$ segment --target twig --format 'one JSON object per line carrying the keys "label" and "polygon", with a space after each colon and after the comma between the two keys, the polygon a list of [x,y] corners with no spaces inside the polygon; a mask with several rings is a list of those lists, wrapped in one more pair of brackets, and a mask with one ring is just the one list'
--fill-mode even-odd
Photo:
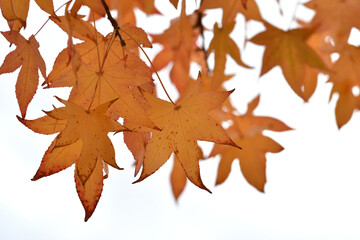
{"label": "twig", "polygon": [[116,31],[116,36],[119,37],[122,48],[123,47],[127,46],[121,35],[119,31],[120,29],[120,28],[117,22],[112,16],[108,6],[105,0],[101,0],[102,3],[106,12],[107,16],[113,27]]}
{"label": "twig", "polygon": [[194,28],[199,27],[201,36],[202,38],[202,45],[200,49],[204,53],[204,57],[207,70],[209,70],[208,60],[208,56],[207,52],[205,48],[205,40],[204,31],[204,27],[202,23],[203,14],[202,12],[197,10],[196,12],[198,16],[196,24],[195,23]]}
{"label": "twig", "polygon": [[[39,33],[48,22],[53,16],[49,16],[49,17],[45,22],[40,28],[34,35],[35,36]],[[55,13],[63,7],[70,2],[71,2],[71,0],[63,4],[58,8],[53,12]],[[57,18],[59,21],[61,20]]]}

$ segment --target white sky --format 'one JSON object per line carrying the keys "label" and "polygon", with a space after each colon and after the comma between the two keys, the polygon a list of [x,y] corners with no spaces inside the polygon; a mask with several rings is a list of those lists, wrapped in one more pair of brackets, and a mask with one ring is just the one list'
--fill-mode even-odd
{"label": "white sky", "polygon": [[[317,239],[360,239],[360,165],[358,141],[360,116],[356,112],[348,124],[339,131],[336,126],[334,114],[335,101],[328,102],[331,86],[323,75],[313,96],[307,104],[294,94],[283,78],[280,68],[275,68],[258,81],[262,48],[249,43],[243,51],[243,60],[256,69],[245,71],[229,60],[228,71],[238,75],[225,86],[236,89],[231,98],[241,112],[246,112],[246,103],[261,92],[261,102],[255,114],[278,118],[296,130],[282,133],[266,132],[286,149],[278,154],[267,154],[267,182],[264,195],[248,184],[240,173],[238,162],[234,162],[231,174],[224,184],[214,187],[219,158],[201,162],[201,172],[204,183],[212,190],[212,195],[188,183],[178,203],[173,200],[169,179],[172,161],[168,162],[155,174],[138,184],[130,184],[134,181],[131,154],[125,148],[120,134],[112,138],[116,147],[117,161],[124,171],[110,170],[110,177],[106,180],[102,196],[95,212],[87,223],[83,222],[84,212],[76,193],[73,175],[73,167],[50,177],[34,182],[30,181],[37,169],[44,153],[54,136],[35,134],[22,125],[15,117],[19,112],[15,95],[15,84],[18,72],[0,76],[0,150],[1,154],[0,181],[0,239],[95,239],[107,237],[111,239],[274,239]],[[66,45],[66,36],[50,22],[38,36],[41,51],[47,63],[48,73],[51,69],[53,59]],[[286,15],[280,16],[274,0],[258,0],[261,10],[267,20],[284,29],[288,27],[293,13],[296,0],[281,1]],[[54,95],[66,98],[68,90],[44,90],[40,89],[29,107],[27,118],[32,119],[43,115],[42,110],[49,110],[55,102]],[[31,9],[25,34],[29,36],[37,31],[46,17],[31,0]],[[158,16],[146,21],[139,13],[139,25],[151,32],[168,27]],[[231,35],[240,44],[243,40],[243,18],[238,16],[237,31]],[[178,13],[165,1],[156,1],[160,10],[174,16]],[[0,59],[1,63],[9,51],[7,41],[0,36]],[[261,25],[249,22],[248,27],[251,36],[261,29]],[[299,7],[296,15],[306,14],[307,18],[311,17],[311,12]],[[7,29],[6,21],[0,18],[0,30]],[[105,20],[105,26],[100,29],[104,32],[110,31],[110,25]],[[359,35],[353,34],[353,40],[359,42]],[[64,1],[54,1],[57,8]],[[163,71],[161,75],[165,80],[167,72]],[[205,143],[207,153],[210,145]],[[207,33],[207,42],[212,37]],[[212,24],[207,23],[207,27],[212,28]],[[173,89],[170,94],[177,95]],[[170,88],[169,81],[164,82]],[[211,13],[215,18],[217,13]]]}

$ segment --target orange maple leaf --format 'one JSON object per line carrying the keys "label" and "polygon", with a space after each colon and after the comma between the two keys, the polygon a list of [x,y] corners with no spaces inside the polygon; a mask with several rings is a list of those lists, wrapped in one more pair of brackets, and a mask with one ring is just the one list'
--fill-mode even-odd
{"label": "orange maple leaf", "polygon": [[[137,48],[139,44],[145,47],[152,47],[152,46],[146,34],[142,29],[129,25],[124,25],[123,28],[127,33],[123,38],[126,43],[126,47],[123,48],[119,41],[113,41],[113,35],[110,34],[105,37],[98,33],[96,29],[90,24],[79,18],[69,18],[70,23],[69,24],[72,29],[72,33],[79,39],[85,40],[85,42],[74,45],[72,49],[67,48],[60,52],[56,59],[52,70],[48,76],[45,83],[50,84],[61,76],[66,74],[70,75],[74,78],[78,77],[73,67],[70,63],[72,60],[71,56],[68,51],[72,52],[76,51],[82,63],[86,65],[89,65],[95,68],[100,68],[106,59],[106,66],[115,65],[119,63],[126,64],[126,54],[130,52],[131,54],[136,53],[133,48]],[[67,31],[67,26],[63,21],[61,22],[55,21],[64,31]],[[138,71],[142,74],[146,74],[151,77],[150,69],[143,71]],[[97,38],[94,37],[95,33],[97,33]],[[131,35],[133,37],[129,37],[127,34]]]}
{"label": "orange maple leaf", "polygon": [[334,64],[329,75],[329,79],[328,81],[333,83],[333,86],[330,98],[337,92],[339,96],[335,110],[337,126],[340,128],[349,121],[355,109],[360,109],[360,98],[358,95],[354,95],[353,90],[354,87],[360,87],[360,47],[356,47],[351,45],[345,45],[340,53],[340,57]]}
{"label": "orange maple leaf", "polygon": [[265,153],[270,152],[275,153],[283,150],[282,146],[281,146],[269,137],[262,135],[263,130],[281,131],[292,130],[290,128],[280,121],[274,118],[266,117],[254,116],[253,113],[259,102],[259,96],[249,103],[247,113],[242,116],[236,116],[230,113],[229,114],[229,119],[233,121],[233,125],[228,128],[227,132],[236,144],[240,145],[244,148],[241,150],[227,146],[215,144],[210,156],[211,157],[220,154],[221,156],[217,176],[216,184],[219,184],[225,181],[231,170],[232,162],[236,159],[240,159],[240,168],[246,180],[253,186],[263,193],[266,180],[266,160]]}
{"label": "orange maple leaf", "polygon": [[[0,2],[0,7],[2,14],[7,21],[11,31],[19,31],[22,27],[26,28],[26,22],[29,9],[29,4],[30,0],[3,0],[1,1]],[[35,1],[40,8],[54,17],[57,18],[57,17],[54,11],[53,2],[52,0],[35,0]]]}
{"label": "orange maple leaf", "polygon": [[154,57],[153,64],[156,70],[160,70],[167,66],[169,63],[174,62],[170,73],[170,78],[180,93],[186,88],[190,80],[189,76],[190,64],[197,54],[199,48],[196,44],[196,42],[200,33],[199,29],[195,28],[198,14],[186,15],[184,5],[182,8],[180,17],[172,20],[169,28],[159,35],[151,35],[153,38],[153,43],[159,43],[163,45],[163,49]]}
{"label": "orange maple leaf", "polygon": [[226,81],[226,76],[224,76],[226,61],[226,54],[230,55],[234,61],[242,67],[249,68],[249,66],[244,63],[241,59],[240,51],[236,43],[231,39],[229,35],[233,30],[235,25],[235,21],[226,25],[221,28],[219,28],[217,23],[214,24],[214,36],[211,41],[209,45],[208,52],[210,53],[213,51],[215,55],[215,63],[213,72],[214,74],[214,78],[218,80],[215,87],[216,88],[222,84],[222,81]]}
{"label": "orange maple leaf", "polygon": [[75,143],[80,140],[82,143],[82,147],[80,156],[76,163],[76,172],[81,181],[84,185],[94,170],[98,156],[99,156],[108,164],[115,168],[120,169],[115,162],[115,152],[110,140],[107,136],[108,132],[115,132],[128,130],[119,123],[104,115],[108,109],[115,101],[115,100],[104,103],[91,110],[87,110],[77,104],[57,98],[61,102],[67,107],[61,108],[55,108],[54,110],[44,113],[53,118],[59,120],[67,120],[66,126],[55,139],[54,148],[67,146]]}
{"label": "orange maple leaf", "polygon": [[[97,33],[97,38],[94,42],[90,37],[92,30],[95,35],[96,29],[88,23],[80,19],[72,18],[73,24],[73,33],[79,32],[78,37],[83,38],[85,42],[74,46],[74,48],[81,58],[81,65],[75,73],[73,67],[69,64],[70,60],[67,48],[63,50],[56,59],[52,72],[48,75],[47,84],[51,87],[73,87],[70,95],[69,100],[86,108],[93,107],[116,98],[120,99],[112,105],[110,110],[114,116],[125,118],[133,123],[149,127],[154,127],[154,125],[149,119],[144,111],[133,96],[133,89],[140,85],[152,84],[151,72],[149,68],[133,51],[140,44],[146,47],[151,47],[151,44],[143,30],[134,26],[124,25],[123,28],[126,33],[123,38],[126,43],[126,48],[122,47],[119,41],[114,41],[114,35],[110,35],[105,37]],[[79,24],[85,27],[74,27]],[[58,24],[64,28],[63,22]]]}
{"label": "orange maple leaf", "polygon": [[228,136],[223,128],[213,119],[207,113],[222,104],[232,91],[211,91],[201,93],[201,80],[199,79],[194,87],[194,91],[191,92],[175,105],[169,102],[157,98],[150,94],[143,92],[142,93],[148,103],[144,107],[151,120],[162,130],[160,131],[153,131],[152,136],[146,148],[142,172],[140,178],[135,182],[140,182],[152,174],[165,163],[173,151],[181,164],[186,174],[187,178],[197,186],[210,192],[204,185],[200,176],[198,149],[197,140],[201,140],[214,142],[222,144],[226,144],[238,147]]}
{"label": "orange maple leaf", "polygon": [[[348,38],[353,27],[360,29],[360,21],[358,20],[360,9],[360,5],[358,0],[348,0],[344,1],[334,0],[312,0],[304,5],[316,11],[316,14],[312,20],[311,25],[316,27],[315,31],[320,33],[323,32],[327,33],[326,35],[331,37],[335,43],[335,47],[340,47],[343,45],[347,44]],[[327,41],[325,35],[323,41]]]}
{"label": "orange maple leaf", "polygon": [[215,0],[202,0],[200,10],[203,11],[208,9],[221,8],[223,9],[223,14],[222,23],[224,26],[228,24],[230,24],[234,21],[237,14],[240,13],[245,17],[246,21],[251,20],[261,21],[263,20],[255,0],[248,0],[245,7],[244,2],[244,0],[225,0],[221,1]]}
{"label": "orange maple leaf", "polygon": [[110,4],[112,8],[117,10],[118,14],[117,19],[119,24],[122,25],[127,23],[134,24],[134,26],[136,22],[135,13],[135,9],[138,9],[149,15],[150,14],[157,14],[160,12],[156,9],[155,5],[154,0],[134,0],[130,1],[126,0],[111,0],[111,4]]}
{"label": "orange maple leaf", "polygon": [[[187,178],[183,168],[176,154],[175,153],[174,159],[174,163],[171,174],[170,179],[172,190],[175,200],[178,200],[179,196],[181,195],[185,187],[187,182]],[[197,150],[197,154],[198,152],[197,158],[199,159],[203,159],[203,153],[200,147],[198,145]]]}
{"label": "orange maple leaf", "polygon": [[16,49],[8,54],[0,68],[0,74],[12,72],[21,67],[17,81],[16,86],[16,95],[19,105],[22,117],[24,118],[26,114],[27,108],[35,93],[38,87],[39,80],[38,71],[39,70],[44,78],[46,78],[46,66],[44,61],[40,54],[39,49],[38,51],[39,45],[34,36],[31,36],[28,41],[18,32],[13,31],[11,32],[1,32],[4,37],[12,44],[14,44],[18,47]]}
{"label": "orange maple leaf", "polygon": [[176,8],[177,8],[179,0],[170,0],[170,3]]}
{"label": "orange maple leaf", "polygon": [[37,133],[50,134],[60,132],[45,153],[39,168],[32,180],[37,180],[41,178],[58,172],[65,169],[75,163],[75,179],[77,191],[86,213],[85,221],[91,216],[101,195],[103,180],[102,172],[103,164],[108,164],[115,168],[120,169],[115,162],[115,154],[113,146],[107,135],[110,132],[126,131],[127,129],[116,121],[105,115],[110,106],[115,100],[102,104],[91,110],[87,110],[73,103],[56,98],[66,106],[58,108],[48,112],[44,112],[48,115],[31,121],[18,118],[23,124]]}
{"label": "orange maple leaf", "polygon": [[266,49],[263,58],[263,62],[260,76],[262,76],[274,67],[278,65],[281,67],[284,76],[288,83],[295,93],[306,101],[311,97],[316,85],[316,78],[317,74],[312,74],[313,72],[317,73],[317,71],[327,71],[328,69],[325,65],[322,60],[310,46],[305,42],[311,34],[314,29],[295,29],[284,31],[273,26],[265,22],[266,31],[260,33],[252,38],[250,41],[256,44],[265,45]]}
{"label": "orange maple leaf", "polygon": [[175,200],[179,200],[178,199],[180,195],[183,191],[186,185],[187,179],[186,175],[182,166],[176,155],[174,157],[174,163],[171,174],[170,179],[172,190]]}
{"label": "orange maple leaf", "polygon": [[150,127],[154,127],[154,125],[149,119],[144,111],[134,97],[132,91],[133,87],[140,86],[147,83],[152,83],[150,71],[146,65],[135,55],[129,53],[127,59],[122,61],[115,65],[109,66],[105,65],[100,71],[98,67],[93,67],[89,65],[81,65],[75,77],[72,72],[63,75],[51,84],[51,87],[55,87],[74,86],[70,94],[69,100],[74,102],[86,108],[90,106],[96,106],[115,98],[120,99],[113,104],[110,111],[119,117],[120,116],[128,120],[141,125]]}

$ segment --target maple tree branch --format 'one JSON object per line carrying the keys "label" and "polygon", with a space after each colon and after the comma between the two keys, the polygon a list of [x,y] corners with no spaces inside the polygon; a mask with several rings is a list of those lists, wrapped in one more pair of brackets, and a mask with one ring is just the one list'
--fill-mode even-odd
{"label": "maple tree branch", "polygon": [[135,38],[134,38],[128,33],[122,29],[119,30],[123,32],[127,35],[134,41],[144,54],[147,59],[148,60],[156,75],[162,87],[170,102],[175,106],[177,106],[173,101],[167,91],[157,71],[155,67],[150,59],[143,48],[141,46]]}
{"label": "maple tree branch", "polygon": [[106,12],[107,16],[113,27],[116,31],[116,36],[119,37],[122,48],[126,46],[126,42],[123,39],[121,35],[119,30],[121,30],[117,22],[112,16],[109,8],[105,0],[101,0],[102,3]]}
{"label": "maple tree branch", "polygon": [[197,14],[197,21],[195,25],[194,24],[194,28],[198,28],[197,27],[200,29],[200,33],[202,38],[202,45],[200,49],[204,54],[204,57],[207,70],[209,69],[209,65],[207,59],[208,61],[208,56],[207,52],[205,48],[205,40],[204,31],[204,27],[202,23],[203,12],[197,10],[196,12]]}

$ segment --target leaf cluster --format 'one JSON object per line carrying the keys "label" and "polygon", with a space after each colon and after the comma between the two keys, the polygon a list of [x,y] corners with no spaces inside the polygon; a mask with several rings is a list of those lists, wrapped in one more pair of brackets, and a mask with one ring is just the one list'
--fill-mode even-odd
{"label": "leaf cluster", "polygon": [[[360,6],[357,0],[311,0],[303,6],[315,10],[315,17],[309,22],[298,21],[298,28],[284,30],[270,24],[261,16],[256,0],[203,0],[198,3],[198,9],[189,15],[186,10],[187,1],[170,0],[171,4],[178,9],[178,17],[172,19],[168,28],[162,34],[152,34],[150,40],[147,33],[136,25],[135,9],[139,9],[148,15],[160,14],[152,0],[93,0],[71,0],[66,2],[55,11],[51,0],[34,0],[38,5],[68,37],[66,49],[60,50],[50,74],[46,74],[46,64],[40,53],[36,33],[26,40],[22,33],[26,28],[30,0],[0,1],[1,11],[9,26],[8,31],[1,32],[8,42],[16,46],[15,50],[9,53],[0,67],[0,75],[20,69],[15,89],[20,111],[19,121],[35,132],[43,134],[57,134],[44,156],[33,180],[37,180],[63,170],[75,163],[75,183],[78,194],[86,213],[85,222],[89,219],[94,211],[102,193],[104,179],[108,178],[109,166],[121,170],[115,160],[115,149],[107,134],[123,132],[124,141],[134,158],[135,176],[141,171],[140,176],[134,183],[142,181],[154,173],[174,155],[170,182],[176,199],[183,192],[187,179],[200,188],[210,192],[201,180],[199,160],[220,155],[216,184],[224,182],[230,173],[232,162],[238,158],[244,178],[258,190],[263,192],[266,181],[266,152],[278,153],[284,149],[281,145],[263,134],[263,130],[286,131],[292,129],[279,120],[269,117],[257,116],[253,113],[260,101],[260,95],[250,102],[246,113],[241,115],[229,99],[234,90],[225,90],[224,83],[235,76],[226,74],[226,62],[230,58],[242,68],[252,68],[243,61],[239,47],[230,35],[238,24],[236,20],[240,14],[246,21],[255,21],[264,25],[267,30],[245,40],[265,47],[260,76],[264,75],[276,66],[280,66],[285,79],[294,93],[305,101],[309,100],[315,90],[319,73],[327,74],[332,85],[332,95],[339,94],[335,112],[337,123],[339,128],[349,121],[354,111],[360,108],[359,95],[352,90],[360,87],[360,52],[359,48],[347,43],[352,28],[360,28],[358,17]],[[44,112],[45,116],[32,120],[26,119],[27,109],[36,91],[69,86],[72,90],[67,100],[56,98],[65,106]],[[170,65],[169,76],[180,96],[176,101],[171,98],[157,72]],[[222,21],[213,21],[213,30],[207,29],[202,25],[207,13],[218,8],[222,11]],[[106,17],[114,30],[106,35],[99,34],[95,22]],[[204,156],[198,140],[215,143],[209,156]],[[151,48],[153,44],[160,44],[162,48],[151,61],[147,54],[145,48]],[[190,66],[194,62],[199,68],[199,74],[196,80],[190,73]],[[164,100],[157,97],[157,91],[164,91],[168,99]],[[206,46],[205,35],[207,31],[214,33]],[[337,52],[340,57],[337,61],[331,61],[330,55]],[[87,17],[79,13],[80,9],[88,9]],[[39,87],[39,70],[44,81]],[[139,51],[144,53],[146,61],[139,57]],[[210,64],[209,57],[213,53],[214,63]],[[114,11],[118,12],[116,19],[111,15]],[[225,123],[231,123],[227,128],[222,127]]]}

